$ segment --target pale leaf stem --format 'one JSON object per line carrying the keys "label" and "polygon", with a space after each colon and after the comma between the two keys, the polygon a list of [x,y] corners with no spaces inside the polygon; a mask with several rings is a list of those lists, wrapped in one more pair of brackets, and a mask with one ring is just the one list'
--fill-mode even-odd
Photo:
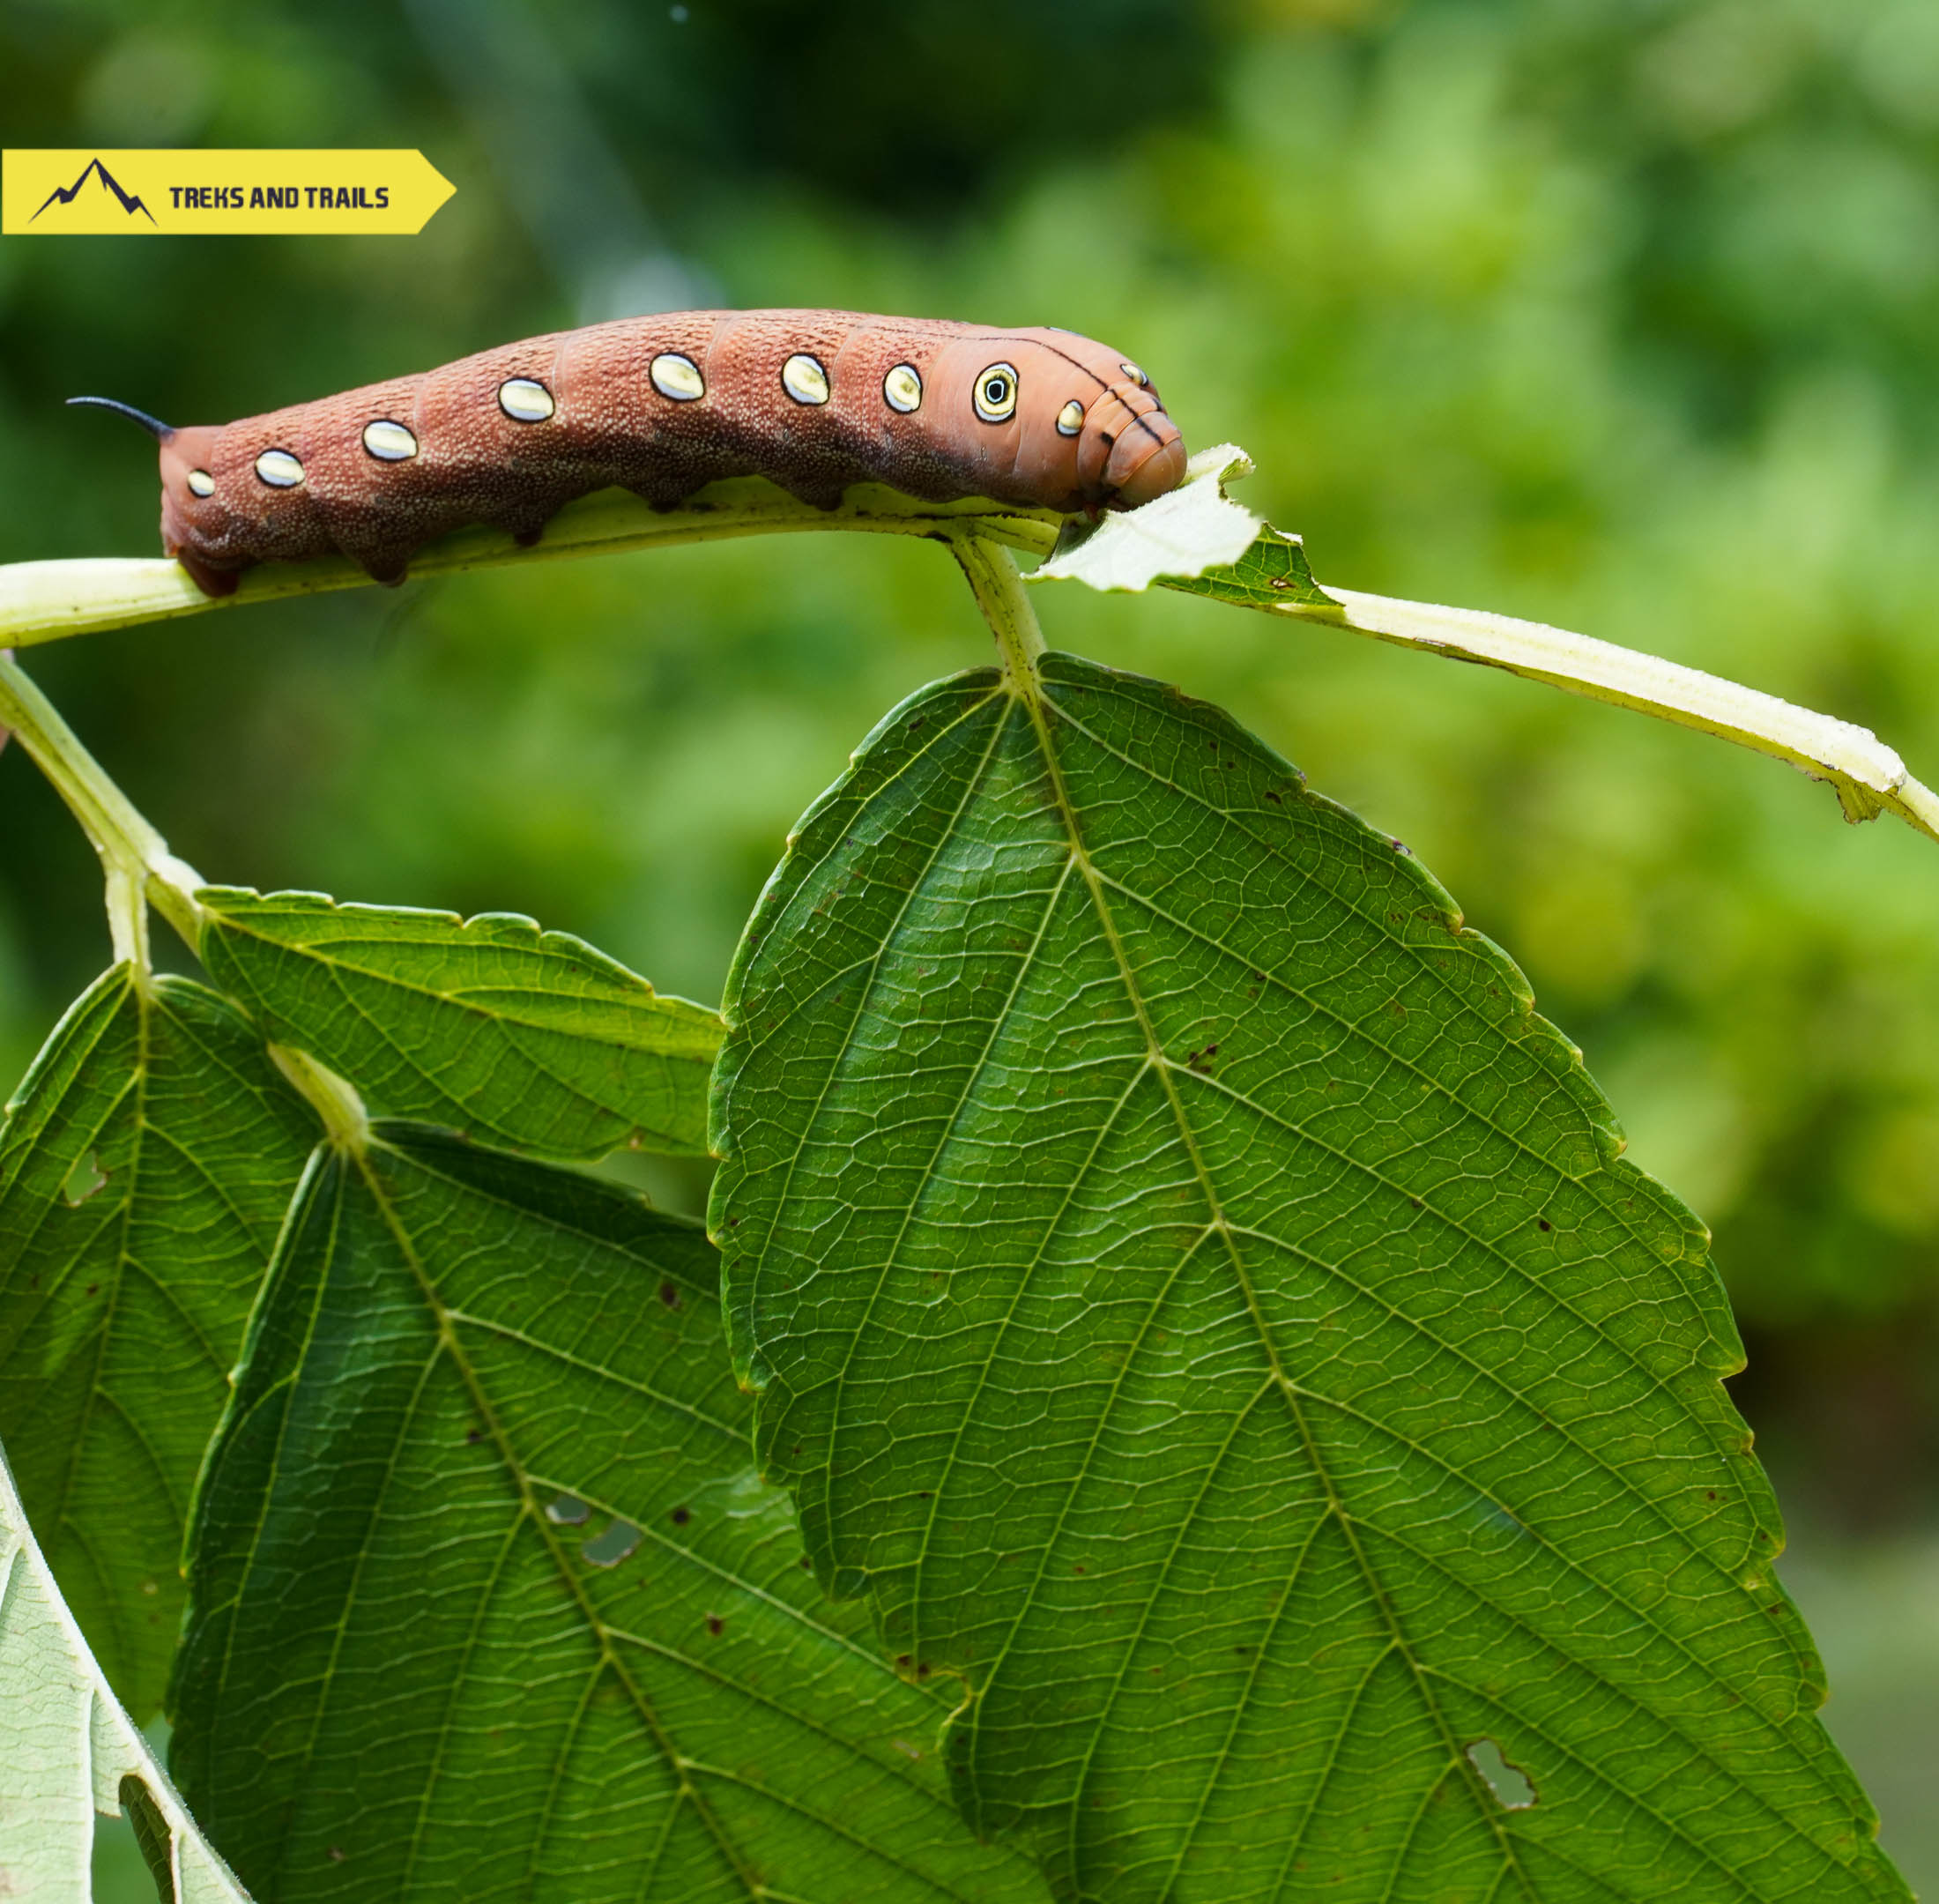
{"label": "pale leaf stem", "polygon": [[[1046,554],[1056,540],[1061,517],[1014,510],[985,500],[931,504],[874,485],[858,485],[831,511],[799,502],[761,478],[743,478],[713,484],[675,510],[657,511],[626,491],[602,491],[566,506],[553,517],[539,544],[526,549],[501,532],[479,526],[456,532],[420,551],[411,562],[412,580],[479,569],[756,535],[809,531],[852,531],[932,538],[972,523],[981,534],[1034,554]],[[234,594],[217,600],[204,595],[175,561],[159,558],[97,558],[0,565],[0,644],[31,645],[78,635],[286,597],[373,585],[360,565],[343,558],[256,567],[244,573]]]}
{"label": "pale leaf stem", "polygon": [[99,765],[33,681],[11,657],[0,656],[0,728],[10,729],[66,803],[99,854],[107,882],[107,903],[115,957],[146,971],[145,903],[153,903],[193,950],[199,941],[200,914],[194,895],[203,882],[194,870],[170,852],[164,839]]}
{"label": "pale leaf stem", "polygon": [[[1909,776],[1898,756],[1868,731],[1691,668],[1558,628],[1476,611],[1408,602],[1333,587],[1339,607],[1274,603],[1274,613],[1505,670],[1521,677],[1694,728],[1784,761],[1834,785],[1848,818],[1866,819],[1888,810],[1939,840],[1939,796]],[[1007,509],[986,501],[928,504],[876,486],[857,486],[834,511],[803,504],[759,477],[716,483],[677,509],[657,512],[626,492],[603,491],[561,509],[536,548],[521,549],[503,534],[479,527],[457,532],[418,554],[413,576],[750,535],[836,529],[943,539],[958,553],[1009,661],[1041,650],[1035,621],[993,566],[998,547],[1043,556],[1054,544],[1060,518]],[[253,569],[225,602],[211,601],[171,560],[96,559],[0,566],[0,642],[26,644],[246,603],[368,584],[362,569],[343,559]]]}
{"label": "pale leaf stem", "polygon": [[1698,670],[1554,627],[1482,612],[1400,600],[1326,585],[1339,607],[1288,603],[1273,611],[1299,621],[1343,628],[1422,651],[1489,666],[1588,698],[1621,706],[1714,735],[1779,760],[1833,785],[1847,819],[1862,822],[1891,810],[1928,837],[1939,841],[1939,797],[1909,775],[1900,757],[1868,731]]}
{"label": "pale leaf stem", "polygon": [[1044,651],[1044,637],[1011,551],[976,531],[958,531],[948,537],[951,547],[995,636],[1006,682],[1014,693],[1029,693],[1034,678],[1036,659]]}

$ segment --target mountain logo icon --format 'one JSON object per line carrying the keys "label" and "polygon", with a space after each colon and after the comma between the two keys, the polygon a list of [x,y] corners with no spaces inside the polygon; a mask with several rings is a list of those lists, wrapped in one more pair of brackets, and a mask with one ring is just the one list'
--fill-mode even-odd
{"label": "mountain logo icon", "polygon": [[130,217],[138,211],[154,225],[153,216],[141,198],[124,190],[97,157],[93,158],[71,185],[64,188],[57,187],[33,213],[28,222],[33,222],[53,205],[71,205],[80,193],[91,175],[98,174],[102,185],[114,195]]}

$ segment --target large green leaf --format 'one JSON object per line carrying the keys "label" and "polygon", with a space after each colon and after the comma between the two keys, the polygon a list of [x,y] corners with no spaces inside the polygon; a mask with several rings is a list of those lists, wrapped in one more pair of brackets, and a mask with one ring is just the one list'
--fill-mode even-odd
{"label": "large green leaf", "polygon": [[443,1123],[502,1143],[562,1157],[596,1157],[624,1145],[669,1153],[704,1151],[707,1085],[722,1030],[716,1013],[680,1000],[658,996],[648,982],[580,940],[512,914],[484,914],[465,922],[451,913],[335,903],[323,895],[215,888],[197,896],[207,911],[200,952],[213,978],[250,1008],[278,1041],[300,1047],[352,1080],[374,1112]]}
{"label": "large green leaf", "polygon": [[270,1064],[260,1037],[223,1000],[188,980],[142,980],[126,965],[112,968],[70,1008],[32,1067],[0,1131],[0,1432],[49,1560],[86,1638],[121,1697],[143,1721],[159,1710],[182,1603],[179,1559],[189,1497],[284,1211],[316,1134],[315,1119]]}
{"label": "large green leaf", "polygon": [[714,1133],[724,1157],[714,1208],[738,1365],[758,1388],[763,1470],[798,1491],[810,1554],[835,1591],[872,1595],[892,1649],[967,1684],[947,1747],[958,1796],[978,1832],[1018,1833],[1068,1899],[1583,1900],[1900,1898],[1862,1795],[1812,1714],[1824,1689],[1808,1634],[1772,1575],[1779,1519],[1720,1379],[1742,1360],[1700,1224],[1621,1155],[1609,1111],[1517,972],[1400,846],[1325,800],[1229,718],[1161,686],[1053,655],[1018,694],[987,673],[936,685],[890,716],[799,830],[748,932],[731,986]]}
{"label": "large green leaf", "polygon": [[4,1458],[0,1456],[0,1896],[30,1904],[86,1904],[97,1816],[127,1812],[163,1904],[247,1904],[246,1896],[197,1831],[93,1658],[35,1542]]}
{"label": "large green leaf", "polygon": [[279,1900],[1025,1900],[1044,1895],[1031,1865],[970,1841],[948,1801],[932,1742],[947,1702],[894,1676],[848,1616],[828,1612],[806,1571],[789,1502],[753,1472],[749,1405],[733,1386],[720,1332],[716,1258],[701,1231],[605,1184],[393,1125],[360,1157],[321,1152],[297,1201],[198,1499],[190,1574],[193,1607],[175,1693],[174,1766],[201,1820],[258,1894]]}

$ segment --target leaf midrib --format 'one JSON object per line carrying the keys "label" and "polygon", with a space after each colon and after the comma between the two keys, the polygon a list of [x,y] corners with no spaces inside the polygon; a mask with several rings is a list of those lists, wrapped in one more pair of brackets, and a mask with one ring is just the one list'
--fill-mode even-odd
{"label": "leaf midrib", "polygon": [[[1335,1265],[1326,1263],[1294,1242],[1242,1226],[1215,1224],[1225,1234],[1256,1235],[1268,1246],[1296,1256],[1329,1276],[1343,1281],[1358,1296],[1378,1302],[1393,1320],[1467,1366],[1497,1392],[1505,1395],[1519,1407],[1533,1407],[1529,1400],[1465,1351],[1432,1331],[1425,1323],[1404,1313],[1363,1284],[1349,1277]],[[1719,1582],[1741,1590],[1743,1581],[1712,1551],[1664,1514],[1659,1503],[1642,1492],[1629,1475],[1586,1444],[1567,1426],[1549,1420],[1549,1424],[1587,1463],[1613,1482],[1690,1556],[1706,1566]],[[1649,1387],[1675,1406],[1684,1420],[1709,1439],[1705,1424],[1674,1383],[1654,1372],[1621,1343],[1608,1335],[1567,1297],[1549,1290],[1542,1291],[1586,1329],[1616,1349]],[[1389,1189],[1399,1189],[1374,1166],[1352,1157],[1300,1127],[1289,1124],[1284,1119],[1216,1077],[1192,1073],[1198,1087],[1221,1091],[1259,1118],[1312,1144],[1347,1166]],[[1383,1437],[1402,1443],[1504,1511],[1510,1511],[1473,1476],[1455,1468],[1415,1439],[1367,1417],[1343,1401],[1290,1384],[1319,1404],[1353,1417]],[[1099,873],[1098,884],[1122,894],[1126,899],[1204,945],[1215,949],[1245,971],[1259,972],[1254,962],[1242,959],[1222,941],[1181,921],[1153,900]],[[1712,1683],[1724,1686],[1758,1711],[1755,1701],[1717,1670],[1695,1657],[1686,1640],[1661,1625],[1642,1609],[1631,1606],[1627,1610],[1646,1624],[1651,1633],[1673,1647]],[[1533,1282],[1527,1270],[1490,1241],[1423,1202],[1422,1206],[1526,1284]],[[1093,744],[1148,779],[1153,777],[1148,768],[1100,738],[1094,730],[1068,714],[1061,703],[1053,703],[1057,716]],[[1259,974],[1352,1036],[1366,1036],[1363,1030],[1273,972]],[[1466,1115],[1476,1115],[1437,1081],[1427,1078],[1412,1061],[1376,1043],[1384,1056],[1438,1089],[1451,1104]],[[1564,1566],[1594,1587],[1607,1590],[1580,1563],[1562,1553],[1532,1528],[1527,1530]],[[1312,875],[1290,860],[1270,841],[1247,829],[1246,833],[1305,884],[1316,884]],[[1547,1170],[1556,1169],[1513,1134],[1484,1116],[1480,1119],[1486,1127]],[[1579,1661],[1614,1692],[1668,1725],[1673,1722],[1645,1705],[1589,1663]],[[1107,934],[1128,991],[1134,991],[1135,984],[1115,933],[1107,927]],[[1173,1060],[1148,1046],[1147,1064],[1165,1069],[1170,1078],[1176,1079],[1181,1070]],[[1624,1216],[1610,1210],[1625,1234],[1652,1255],[1656,1254],[1647,1240]],[[1701,1756],[1715,1766],[1719,1762],[1704,1740],[1689,1735],[1680,1724],[1673,1728]],[[1228,821],[1238,822],[1241,817],[1236,811],[1199,801]],[[1069,813],[1069,803],[1063,798],[1060,775],[1056,777],[1061,810]],[[1175,1091],[1167,1093],[1183,1120],[1184,1108]],[[1445,989],[1448,989],[1444,975],[1433,970],[1434,979]],[[1382,923],[1362,911],[1360,916],[1377,927]],[[1757,1801],[1767,1810],[1774,1809],[1760,1793]],[[1050,744],[1046,733],[1044,742],[1048,761]],[[1611,1206],[1599,1199],[1599,1207],[1609,1211]],[[1758,1558],[1747,1552],[1745,1561],[1753,1562]],[[1340,896],[1323,887],[1334,899]],[[1070,822],[1074,836],[1074,816]]]}
{"label": "leaf midrib", "polygon": [[[1057,718],[1148,779],[1153,777],[1149,769],[1098,739],[1093,731],[1069,715],[1060,703],[1050,703],[1038,691],[1035,680],[1019,695],[1028,706],[1060,817],[1064,822],[1073,856],[1081,867],[1092,898],[1093,906],[1146,1044],[1146,1057],[1139,1075],[1148,1069],[1159,1076],[1178,1133],[1211,1213],[1207,1230],[1216,1232],[1226,1246],[1228,1259],[1239,1283],[1256,1330],[1268,1358],[1270,1385],[1277,1387],[1285,1398],[1315,1474],[1326,1495],[1326,1507],[1321,1521],[1329,1515],[1340,1528],[1390,1637],[1390,1644],[1397,1656],[1403,1660],[1449,1755],[1449,1770],[1460,1778],[1474,1800],[1478,1815],[1488,1826],[1503,1855],[1502,1878],[1512,1871],[1519,1879],[1522,1875],[1504,1822],[1497,1816],[1491,1795],[1482,1791],[1480,1775],[1460,1747],[1453,1729],[1448,1723],[1431,1686],[1438,1673],[1415,1655],[1378,1575],[1359,1537],[1356,1519],[1348,1511],[1334,1482],[1306,1421],[1300,1398],[1305,1391],[1285,1373],[1243,1261],[1232,1246],[1233,1228],[1227,1221],[1207,1167],[1199,1149],[1187,1110],[1177,1089],[1178,1067],[1166,1057],[1149,1019],[1133,965],[1118,933],[1106,894],[1106,889],[1121,892],[1127,900],[1162,918],[1170,918],[1161,907],[1103,876],[1092,864],[1074,803],[1070,799],[1047,716],[1053,710]],[[1704,1862],[1718,1871],[1744,1895],[1756,1895],[1741,1874],[1721,1862],[1710,1848],[1696,1841],[1681,1826],[1663,1817],[1657,1808],[1634,1793],[1624,1793],[1628,1800],[1657,1818],[1668,1833],[1682,1841]],[[1346,1404],[1316,1393],[1310,1397],[1314,1402],[1361,1420],[1391,1438],[1418,1449],[1416,1443],[1374,1423]],[[1687,1737],[1686,1729],[1666,1714],[1652,1711],[1652,1716],[1686,1740],[1704,1759],[1716,1765],[1715,1758],[1701,1740]],[[1072,1800],[1071,1811],[1073,1839],[1068,1852],[1076,1869],[1077,1848],[1074,1839],[1086,1772],[1080,1774],[1077,1794]],[[1683,1536],[1681,1530],[1672,1529],[1686,1550],[1708,1561],[1715,1571],[1733,1585],[1738,1584],[1710,1556]],[[1180,925],[1192,937],[1211,946],[1249,970],[1258,970],[1250,961],[1237,961],[1234,954],[1219,941]],[[1688,1647],[1674,1635],[1662,1631],[1653,1619],[1648,1622],[1651,1631],[1688,1658]],[[1190,1834],[1203,1814],[1203,1799],[1173,1865],[1173,1878],[1189,1850]],[[1344,1030],[1357,1031],[1335,1015],[1289,986],[1315,1010],[1324,1012]],[[1753,1786],[1742,1788],[1768,1813],[1775,1811],[1768,1799]],[[1590,1664],[1586,1668],[1631,1703],[1637,1703],[1632,1695],[1614,1685]],[[1094,1731],[1083,1761],[1088,1768],[1102,1732],[1102,1723]],[[990,1668],[990,1676],[993,1680],[1009,1650],[1009,1641],[994,1658]],[[1226,1086],[1227,1094],[1263,1116],[1269,1114]],[[1484,1118],[1490,1127],[1526,1152],[1527,1146]],[[1427,1560],[1418,1549],[1380,1528],[1382,1538],[1391,1538]],[[1664,1386],[1646,1368],[1638,1364],[1638,1372],[1658,1387]],[[1643,1242],[1632,1225],[1619,1218],[1626,1232],[1639,1244]],[[1311,875],[1296,866],[1289,868],[1307,883],[1312,883]],[[1031,1588],[1033,1598],[1048,1560],[1040,1560],[1037,1577]],[[1012,1640],[1022,1625],[1022,1613],[1009,1625]],[[1717,1674],[1692,1661],[1713,1683],[1722,1683]],[[1210,808],[1230,821],[1238,816],[1222,808]],[[1288,1854],[1289,1860],[1296,1854],[1301,1839],[1296,1839]],[[1436,1460],[1435,1464],[1449,1474],[1457,1472],[1442,1461]],[[1385,1052],[1396,1062],[1415,1068],[1397,1054]],[[1807,1833],[1807,1840],[1821,1856],[1827,1854]],[[1270,1238],[1275,1247],[1294,1248],[1281,1239]],[[1449,1570],[1437,1563],[1432,1563],[1435,1572],[1446,1575]],[[1567,1562],[1571,1572],[1582,1574],[1584,1570],[1578,1565]],[[1500,1253],[1477,1238],[1475,1241],[1498,1257]],[[1409,1318],[1395,1317],[1411,1328],[1416,1327]],[[1145,1615],[1148,1618],[1154,1600],[1147,1600]],[[1125,1669],[1121,1664],[1118,1683],[1122,1685]],[[1284,855],[1274,850],[1274,856],[1284,864]],[[1436,972],[1437,980],[1445,988],[1445,979]],[[1462,1474],[1463,1482],[1473,1486],[1472,1478]],[[1307,1253],[1295,1249],[1295,1253],[1311,1261]],[[1607,1463],[1597,1461],[1596,1465],[1608,1472]],[[1437,1790],[1445,1779],[1445,1773],[1434,1787]],[[1686,1408],[1682,1409],[1687,1418],[1695,1419]],[[1542,1543],[1553,1554],[1553,1546],[1545,1541]],[[1357,1284],[1353,1285],[1363,1295],[1369,1293]],[[1259,845],[1270,847],[1271,843],[1259,839]],[[1208,1778],[1206,1796],[1209,1796],[1211,1781]],[[1580,1660],[1571,1661],[1579,1667],[1586,1664]],[[1574,1759],[1579,1755],[1568,1752],[1565,1756]],[[1439,1338],[1430,1335],[1429,1340],[1438,1342]],[[1486,1498],[1486,1490],[1476,1489]],[[1044,1543],[1046,1556],[1050,1543]],[[1199,801],[1209,808],[1209,802]]]}
{"label": "leaf midrib", "polygon": [[[507,1550],[522,1520],[533,1524],[597,1647],[598,1657],[582,1698],[581,1711],[601,1675],[609,1670],[620,1683],[678,1784],[676,1801],[668,1807],[655,1856],[665,1853],[682,1802],[689,1804],[754,1904],[776,1904],[784,1894],[763,1884],[754,1871],[702,1789],[690,1774],[696,1772],[732,1781],[852,1843],[942,1897],[964,1897],[944,1880],[917,1869],[892,1847],[868,1842],[857,1836],[838,1817],[810,1812],[788,1794],[680,1752],[643,1689],[637,1684],[615,1641],[620,1640],[678,1662],[685,1670],[718,1678],[703,1662],[610,1623],[595,1608],[536,1496],[535,1477],[517,1458],[510,1439],[452,1325],[462,1319],[479,1327],[479,1319],[445,1306],[423,1268],[405,1226],[376,1173],[360,1166],[360,1171],[415,1281],[439,1335],[425,1366],[425,1380],[442,1357],[448,1358],[487,1425],[519,1502],[508,1528]],[[879,1668],[880,1661],[805,1616],[685,1548],[681,1555],[743,1591],[756,1595],[808,1630],[836,1641],[845,1651]],[[427,1175],[460,1186],[483,1201],[503,1205],[506,1201],[468,1179],[452,1179],[425,1158],[412,1154],[406,1161]],[[522,1216],[563,1233],[604,1244],[608,1240],[527,1205],[518,1205]],[[836,1737],[812,1715],[785,1711],[749,1686],[736,1686],[736,1692],[833,1739]],[[680,1411],[726,1434],[732,1432],[689,1408]],[[431,1788],[442,1774],[442,1759],[435,1765],[420,1812],[429,1806]],[[531,1342],[535,1350],[580,1367],[543,1343]],[[413,1861],[422,1841],[421,1830],[412,1837],[410,1856]],[[609,1372],[601,1372],[605,1379],[618,1380]],[[644,1893],[650,1895],[650,1872]]]}
{"label": "leaf midrib", "polygon": [[[1059,816],[1145,1044],[1148,1067],[1159,1079],[1179,1136],[1267,1362],[1271,1379],[1284,1397],[1296,1432],[1381,1621],[1408,1670],[1451,1763],[1466,1774],[1464,1782],[1504,1863],[1518,1865],[1512,1845],[1480,1787],[1479,1774],[1467,1760],[1411,1647],[1388,1593],[1366,1554],[1288,1376],[1249,1274],[1235,1246],[1224,1209],[1172,1076],[1096,868],[1092,863],[1052,734],[1040,675],[1033,667],[1027,681],[1007,677],[1029,716]],[[1093,1728],[1070,1802],[1066,1853],[1073,1871],[1081,1863],[1077,1834],[1084,1793],[1103,1729]],[[989,1669],[992,1681],[1000,1670],[1022,1624],[1019,1618]],[[1203,1816],[1202,1803],[1182,1841],[1173,1869],[1175,1875]],[[1142,1636],[1156,1598],[1155,1591],[1147,1598],[1137,1633],[1125,1648],[1126,1655]],[[1051,1543],[1045,1542],[1030,1597],[1044,1580]],[[1066,1513],[1089,1464],[1088,1450],[1082,1469],[1066,1495]]]}
{"label": "leaf midrib", "polygon": [[[1332,1007],[1274,971],[1264,971],[1214,936],[1179,919],[1150,897],[1133,892],[1100,873],[1097,877],[1154,915],[1229,958],[1355,1037],[1363,1038],[1466,1117],[1474,1119],[1544,1171],[1579,1184],[1518,1134],[1460,1100],[1443,1081],[1424,1071],[1416,1061],[1374,1038],[1365,1026],[1348,1020]],[[1281,841],[1254,829],[1252,815],[1232,807],[1218,807],[1170,783],[1160,783],[1244,832],[1248,840],[1299,884],[1315,889],[1375,929],[1387,933],[1411,952],[1421,948],[1389,932],[1387,921],[1365,911],[1287,854]],[[1058,703],[1057,717],[1096,747],[1148,780],[1157,778],[1148,766],[1101,736]],[[1434,959],[1420,958],[1416,966],[1462,1014],[1474,1013]],[[1657,1249],[1620,1210],[1603,1203],[1613,1221],[1653,1259],[1660,1260]],[[1449,935],[1450,945],[1459,947],[1459,926]]]}
{"label": "leaf midrib", "polygon": [[[309,962],[330,973],[339,985],[354,979],[448,1006],[486,1022],[566,1037],[574,1035],[559,1026],[477,1002],[482,996],[522,996],[581,1006],[590,1002],[605,1004],[628,1014],[693,1024],[708,1017],[706,1007],[662,993],[635,974],[633,988],[622,988],[615,975],[544,944],[546,933],[518,945],[491,941],[471,945],[432,939],[334,937],[329,940],[285,939],[256,927],[247,916],[217,910],[218,928],[263,948]],[[567,999],[536,985],[493,984],[444,989],[383,964],[381,955],[402,948],[434,955],[456,951],[535,958],[598,980],[587,985],[585,997]],[[339,953],[344,947],[378,953],[377,963],[365,965]],[[629,1044],[622,1047],[667,1056],[685,1055]]]}
{"label": "leaf midrib", "polygon": [[[677,1749],[652,1703],[612,1647],[609,1630],[591,1602],[535,1496],[502,1421],[457,1336],[450,1316],[425,1268],[399,1213],[363,1155],[355,1164],[419,1290],[423,1305],[436,1328],[436,1345],[425,1365],[427,1375],[441,1357],[448,1357],[483,1421],[517,1497],[518,1514],[532,1525],[598,1647],[599,1670],[610,1669],[676,1781],[677,1794],[668,1821],[682,1802],[689,1804],[750,1900],[761,1904],[762,1889],[707,1798],[688,1775],[690,1761]],[[413,1861],[422,1837],[414,1835],[410,1854]],[[433,1767],[432,1784],[442,1774],[440,1766]],[[370,1549],[366,1542],[358,1564]]]}

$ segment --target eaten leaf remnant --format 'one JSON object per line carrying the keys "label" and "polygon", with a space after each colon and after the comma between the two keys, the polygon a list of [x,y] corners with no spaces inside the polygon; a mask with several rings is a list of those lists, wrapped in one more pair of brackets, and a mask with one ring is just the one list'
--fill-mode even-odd
{"label": "eaten leaf remnant", "polygon": [[108,1173],[100,1168],[97,1152],[90,1150],[77,1159],[70,1170],[63,1184],[63,1195],[70,1207],[78,1208],[97,1194],[108,1182]]}
{"label": "eaten leaf remnant", "polygon": [[605,1529],[585,1543],[582,1550],[582,1558],[590,1565],[600,1567],[615,1567],[633,1554],[643,1536],[641,1528],[623,1520],[615,1519]]}
{"label": "eaten leaf remnant", "polygon": [[1495,1740],[1485,1737],[1470,1744],[1465,1755],[1505,1810],[1532,1809],[1539,1798],[1534,1784],[1524,1771],[1506,1759]]}

